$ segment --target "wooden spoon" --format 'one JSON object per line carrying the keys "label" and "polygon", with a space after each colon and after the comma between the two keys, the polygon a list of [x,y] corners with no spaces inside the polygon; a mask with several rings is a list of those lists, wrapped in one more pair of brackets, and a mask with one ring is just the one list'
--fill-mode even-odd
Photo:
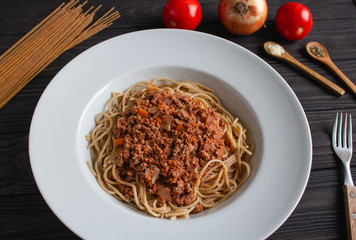
{"label": "wooden spoon", "polygon": [[[282,46],[277,43],[270,41],[268,41],[264,43],[264,48],[267,53],[272,56],[278,59],[283,60],[302,70],[305,73],[330,90],[334,93],[340,96],[341,96],[345,93],[344,89],[341,88],[326,78],[322,76],[316,72],[298,61],[289,54]],[[273,52],[271,46],[276,46],[278,50],[279,49],[282,51],[276,51],[276,53]]]}
{"label": "wooden spoon", "polygon": [[[306,50],[309,55],[313,58],[323,63],[333,70],[338,76],[350,89],[353,93],[355,96],[356,94],[356,87],[354,83],[334,64],[329,55],[325,47],[321,44],[317,42],[309,42],[306,46]],[[315,51],[311,51],[314,49],[319,49],[325,54],[317,56],[313,52]]]}

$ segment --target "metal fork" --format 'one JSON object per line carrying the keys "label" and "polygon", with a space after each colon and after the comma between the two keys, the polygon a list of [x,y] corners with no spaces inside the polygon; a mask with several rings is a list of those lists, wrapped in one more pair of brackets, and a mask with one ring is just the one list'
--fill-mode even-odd
{"label": "metal fork", "polygon": [[344,194],[345,202],[346,218],[348,233],[348,239],[356,239],[356,188],[353,182],[350,169],[350,164],[352,156],[352,144],[353,146],[352,137],[352,123],[351,114],[345,114],[344,127],[343,124],[343,113],[337,113],[333,129],[332,141],[332,145],[335,153],[339,157],[343,164],[344,168]]}

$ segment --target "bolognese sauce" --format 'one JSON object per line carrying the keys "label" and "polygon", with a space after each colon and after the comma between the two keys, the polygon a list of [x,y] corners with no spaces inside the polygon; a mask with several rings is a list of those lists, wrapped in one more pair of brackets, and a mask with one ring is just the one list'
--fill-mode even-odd
{"label": "bolognese sauce", "polygon": [[[112,130],[115,141],[119,148],[119,152],[116,161],[116,166],[117,175],[124,179],[138,174],[149,192],[157,196],[159,202],[173,202],[179,206],[190,205],[194,200],[194,189],[200,169],[209,161],[213,159],[222,159],[229,153],[230,149],[224,136],[225,123],[213,109],[204,107],[201,103],[183,94],[173,94],[167,91],[152,90],[144,91],[141,96],[133,101],[118,118]],[[133,196],[132,188],[118,183],[119,190],[128,198]],[[197,212],[204,209],[198,204],[193,211]]]}
{"label": "bolognese sauce", "polygon": [[95,126],[86,137],[92,160],[92,164],[88,161],[88,167],[102,189],[108,194],[154,217],[174,219],[179,218],[189,218],[190,214],[217,206],[237,191],[249,178],[251,171],[249,160],[253,153],[254,145],[248,143],[247,130],[237,117],[233,116],[222,104],[213,89],[200,83],[187,80],[179,82],[168,78],[157,78],[150,81],[142,81],[135,84],[123,92],[113,91],[104,111],[95,115]]}

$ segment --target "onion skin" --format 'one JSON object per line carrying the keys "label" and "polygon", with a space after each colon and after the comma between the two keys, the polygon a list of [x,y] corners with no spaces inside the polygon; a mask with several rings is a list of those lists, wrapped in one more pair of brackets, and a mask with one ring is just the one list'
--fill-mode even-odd
{"label": "onion skin", "polygon": [[[218,10],[219,18],[224,27],[230,32],[237,35],[249,35],[255,32],[261,28],[264,24],[267,17],[268,9],[266,0],[220,0]],[[238,6],[244,6],[243,11]]]}

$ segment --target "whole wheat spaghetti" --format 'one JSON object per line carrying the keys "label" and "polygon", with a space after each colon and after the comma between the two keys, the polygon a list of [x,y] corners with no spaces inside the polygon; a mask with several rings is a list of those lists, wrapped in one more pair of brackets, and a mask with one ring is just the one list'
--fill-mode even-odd
{"label": "whole wheat spaghetti", "polygon": [[83,7],[86,3],[79,3],[79,1],[72,0],[66,4],[62,4],[4,53],[0,57],[0,109],[19,91],[31,80],[62,53],[111,25],[113,21],[120,17],[119,13],[112,8],[100,18],[93,22],[94,16],[101,6],[96,8],[91,7],[84,11]]}
{"label": "whole wheat spaghetti", "polygon": [[251,145],[247,143],[246,130],[237,118],[233,117],[222,105],[212,89],[198,83],[187,81],[177,82],[171,79],[166,79],[159,78],[152,81],[146,81],[138,83],[123,93],[113,92],[108,102],[106,111],[95,116],[95,126],[87,137],[92,159],[92,164],[88,161],[88,166],[104,191],[118,199],[127,203],[155,217],[174,219],[178,217],[187,218],[189,214],[199,212],[207,208],[212,208],[231,196],[250,176],[250,166],[248,162],[252,153]]}

